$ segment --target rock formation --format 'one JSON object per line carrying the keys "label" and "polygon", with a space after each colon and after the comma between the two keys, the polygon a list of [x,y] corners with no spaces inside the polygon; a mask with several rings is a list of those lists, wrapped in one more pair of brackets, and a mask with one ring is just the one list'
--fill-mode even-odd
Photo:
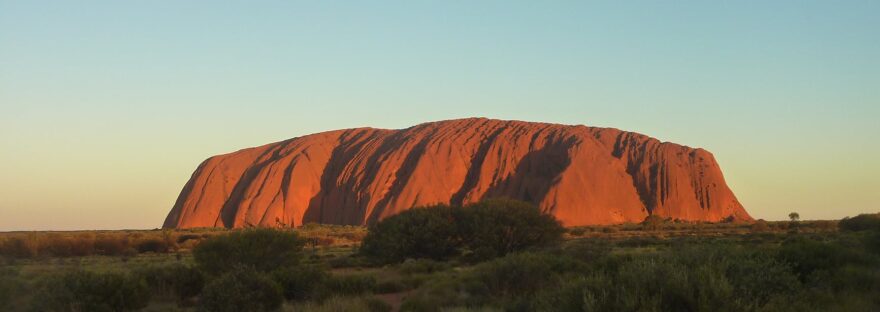
{"label": "rock formation", "polygon": [[692,221],[752,220],[725,183],[721,170],[711,153],[617,129],[472,118],[427,123],[400,130],[361,128],[318,133],[209,158],[200,165],[186,184],[164,223],[165,228],[269,226],[298,226],[304,223],[368,224],[413,207],[438,203],[457,204],[474,202],[485,198],[504,197],[533,202],[546,212],[555,215],[565,226],[641,222],[648,214]]}

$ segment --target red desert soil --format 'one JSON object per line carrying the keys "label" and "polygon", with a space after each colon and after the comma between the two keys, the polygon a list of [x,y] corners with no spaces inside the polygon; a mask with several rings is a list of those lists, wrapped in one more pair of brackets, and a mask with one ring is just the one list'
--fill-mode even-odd
{"label": "red desert soil", "polygon": [[362,225],[396,214],[411,207],[434,204],[464,204],[487,198],[504,197],[532,202],[555,216],[567,226],[639,222],[650,214],[692,221],[752,220],[725,183],[722,173],[712,154],[707,151],[661,141],[644,135],[607,128],[471,118],[427,123],[400,130],[361,128],[318,133],[209,158],[200,165],[186,184],[164,223],[165,228],[270,226],[297,226],[308,222]]}

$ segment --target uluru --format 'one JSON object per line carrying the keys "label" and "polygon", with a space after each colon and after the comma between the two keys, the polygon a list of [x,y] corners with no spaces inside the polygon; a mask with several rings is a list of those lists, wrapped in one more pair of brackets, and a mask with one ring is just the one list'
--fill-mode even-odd
{"label": "uluru", "polygon": [[360,128],[317,133],[209,158],[200,164],[184,187],[164,223],[165,228],[277,226],[297,226],[307,223],[359,225],[369,224],[413,207],[437,204],[461,205],[491,198],[508,198],[531,202],[569,226],[640,222],[650,215],[679,220],[711,222],[752,219],[725,182],[721,169],[712,154],[705,150],[657,140],[645,135],[608,128],[474,118],[425,123],[399,130]]}

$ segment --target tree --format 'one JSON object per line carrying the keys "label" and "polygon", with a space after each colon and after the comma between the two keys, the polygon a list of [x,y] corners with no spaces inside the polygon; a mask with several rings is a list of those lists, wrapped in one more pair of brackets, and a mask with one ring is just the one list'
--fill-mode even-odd
{"label": "tree", "polygon": [[795,222],[799,221],[800,217],[799,213],[795,212],[793,212],[788,215],[790,219],[793,222]]}

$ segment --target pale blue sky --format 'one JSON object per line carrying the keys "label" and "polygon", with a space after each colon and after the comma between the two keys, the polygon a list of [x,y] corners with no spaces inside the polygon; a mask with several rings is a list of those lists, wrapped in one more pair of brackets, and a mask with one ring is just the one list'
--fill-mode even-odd
{"label": "pale blue sky", "polygon": [[754,217],[776,220],[796,210],[806,219],[836,218],[880,209],[880,125],[880,1],[399,1],[392,2],[200,1],[0,1],[0,230],[158,228],[197,163],[212,155],[325,130],[362,126],[400,128],[427,121],[473,116],[615,127],[713,151],[731,187]]}

